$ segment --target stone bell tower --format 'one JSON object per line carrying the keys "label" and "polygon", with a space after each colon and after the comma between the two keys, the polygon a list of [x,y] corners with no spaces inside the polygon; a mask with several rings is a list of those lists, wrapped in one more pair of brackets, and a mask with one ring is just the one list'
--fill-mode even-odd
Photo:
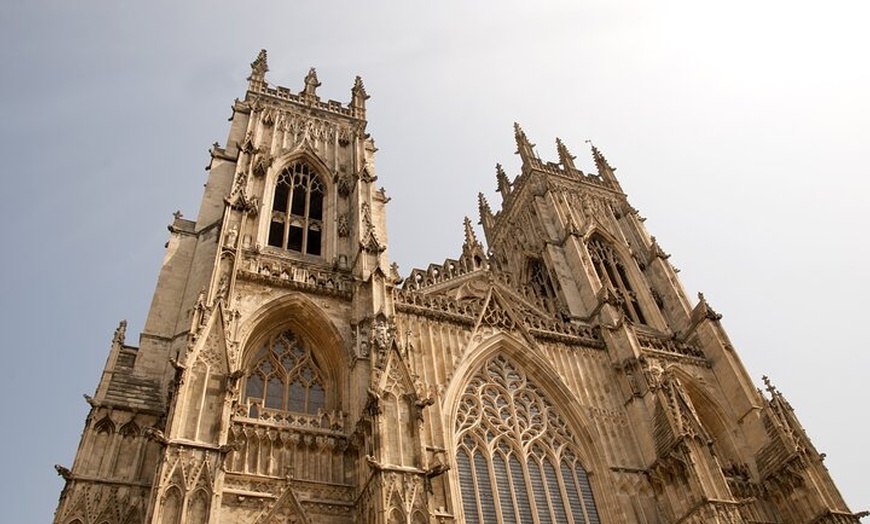
{"label": "stone bell tower", "polygon": [[[56,515],[56,522],[194,522],[380,522],[390,463],[399,465],[404,485],[422,485],[415,420],[416,398],[407,370],[395,363],[391,288],[396,278],[388,267],[384,191],[376,187],[373,140],[366,132],[366,90],[359,76],[352,85],[349,104],[319,98],[317,72],[311,68],[300,92],[266,84],[267,58],[264,50],[253,63],[245,100],[236,100],[226,146],[213,145],[202,203],[196,221],[176,216],[150,311],[138,347],[128,346],[121,325],[92,405],[74,467],[62,470],[67,482]],[[412,506],[426,512],[426,491],[419,489]],[[410,417],[400,426],[385,420],[385,415]]]}
{"label": "stone bell tower", "polygon": [[227,144],[212,146],[203,199],[195,221],[176,214],[149,313],[137,346],[128,344],[124,321],[115,332],[72,467],[56,467],[66,481],[55,516],[55,524],[276,524],[280,523],[479,524],[857,523],[783,395],[766,380],[766,395],[754,386],[714,311],[701,294],[696,301],[687,297],[667,256],[624,194],[607,159],[593,146],[594,173],[583,172],[564,143],[556,139],[557,162],[542,161],[519,125],[514,130],[521,167],[515,178],[495,166],[501,206],[495,212],[481,194],[478,205],[487,248],[466,218],[460,255],[401,276],[387,258],[386,192],[376,186],[375,143],[366,131],[366,89],[357,76],[347,103],[321,99],[316,71],[311,68],[298,92],[266,83],[267,57],[263,50],[252,64],[245,99],[235,100]]}

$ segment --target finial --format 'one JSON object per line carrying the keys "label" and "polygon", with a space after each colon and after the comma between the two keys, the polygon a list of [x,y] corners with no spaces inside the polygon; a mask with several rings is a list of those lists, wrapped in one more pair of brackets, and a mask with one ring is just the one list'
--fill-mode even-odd
{"label": "finial", "polygon": [[350,105],[352,108],[365,109],[365,101],[370,98],[366,91],[362,80],[360,76],[356,76],[353,87],[351,91],[352,97]]}
{"label": "finial", "polygon": [[597,147],[593,144],[591,140],[586,140],[586,142],[590,144],[593,156],[596,166],[598,174],[601,178],[610,183],[618,189],[619,185],[615,175],[616,168],[610,166],[607,160]]}
{"label": "finial", "polygon": [[497,190],[502,196],[502,200],[506,199],[511,192],[511,184],[500,163],[496,163],[497,186]]}
{"label": "finial", "polygon": [[777,395],[778,393],[777,389],[773,386],[768,376],[764,375],[762,379],[765,385],[765,389],[773,396]]}
{"label": "finial", "polygon": [[715,321],[721,320],[722,315],[718,313],[710,307],[708,302],[707,302],[703,293],[702,292],[698,292],[699,305],[703,308],[705,318]]}
{"label": "finial", "polygon": [[265,49],[261,49],[257,57],[250,65],[252,70],[251,75],[247,80],[257,80],[264,81],[265,73],[269,70],[267,62],[267,52]]}
{"label": "finial", "polygon": [[492,215],[492,212],[490,206],[482,192],[478,194],[479,208],[482,218],[484,214],[488,215]]}
{"label": "finial", "polygon": [[535,157],[533,149],[535,145],[530,143],[525,133],[518,123],[514,122],[515,137],[517,145],[517,149],[516,153],[520,155],[524,164],[529,161],[536,158]]}
{"label": "finial", "polygon": [[607,160],[597,147],[596,147],[592,141],[587,139],[586,142],[590,144],[594,160],[598,169],[600,174],[603,168],[605,168],[611,171],[615,171],[615,168],[611,168]]}
{"label": "finial", "polygon": [[125,341],[125,337],[127,325],[127,320],[121,320],[113,335],[113,345],[124,345]]}
{"label": "finial", "polygon": [[472,226],[472,222],[468,216],[464,216],[464,221],[465,243],[468,246],[479,244]]}
{"label": "finial", "polygon": [[565,170],[577,170],[573,161],[577,158],[571,154],[560,138],[556,137],[556,143],[557,151],[560,161],[560,162]]}
{"label": "finial", "polygon": [[301,94],[311,97],[316,97],[316,90],[321,84],[318,80],[315,68],[311,67],[308,72],[304,79],[304,88]]}

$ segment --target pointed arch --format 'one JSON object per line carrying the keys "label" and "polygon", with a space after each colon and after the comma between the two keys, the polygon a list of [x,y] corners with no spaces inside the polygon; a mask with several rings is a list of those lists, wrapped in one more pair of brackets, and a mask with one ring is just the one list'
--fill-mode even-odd
{"label": "pointed arch", "polygon": [[[269,358],[270,366],[283,363],[281,356],[289,350],[293,355],[294,368],[274,374],[285,378],[288,389],[293,383],[291,376],[300,376],[307,388],[307,400],[313,395],[322,395],[322,401],[318,401],[325,411],[341,409],[345,392],[340,386],[345,383],[348,366],[346,345],[338,330],[322,309],[302,294],[291,293],[260,307],[242,327],[240,334],[240,347],[244,348],[240,361],[240,368],[246,377],[252,374],[258,362],[264,362],[264,358]],[[268,384],[264,381],[263,400],[268,392]],[[248,388],[247,377],[242,385],[243,393]],[[319,384],[324,390],[317,392],[313,384]],[[281,400],[291,398],[289,389]],[[267,380],[272,370],[261,377]],[[282,336],[285,340],[280,348],[275,343],[281,343]]]}
{"label": "pointed arch", "polygon": [[186,522],[189,524],[206,524],[208,521],[209,513],[210,495],[205,489],[197,489],[190,497],[188,506]]}
{"label": "pointed arch", "polygon": [[680,366],[675,364],[666,368],[666,372],[671,373],[678,378],[690,400],[701,424],[713,440],[713,446],[720,460],[722,467],[729,467],[738,466],[744,461],[740,458],[746,455],[738,447],[739,439],[733,434],[738,426],[735,422],[729,420],[725,407],[691,374]]}
{"label": "pointed arch", "polygon": [[130,420],[119,429],[120,440],[114,469],[116,477],[126,479],[135,479],[137,475],[141,443],[140,434],[141,430],[134,420]]}
{"label": "pointed arch", "polygon": [[631,277],[635,270],[626,263],[633,260],[630,255],[626,256],[619,247],[620,243],[608,240],[609,235],[605,236],[602,232],[596,229],[587,237],[586,248],[596,274],[602,286],[610,288],[620,299],[622,311],[628,319],[639,324],[647,324],[646,314],[640,304],[640,297],[635,288],[641,289],[633,284],[637,277]]}
{"label": "pointed arch", "polygon": [[473,356],[460,364],[445,394],[444,405],[456,425],[445,428],[445,440],[455,452],[452,467],[454,511],[462,512],[468,523],[511,522],[512,517],[527,522],[572,522],[568,516],[580,506],[584,520],[575,523],[600,522],[599,513],[612,516],[610,508],[615,507],[614,491],[594,427],[586,421],[573,395],[550,364],[536,352],[529,351],[527,344],[511,335],[502,333],[484,341],[473,350]]}
{"label": "pointed arch", "polygon": [[183,495],[180,489],[176,486],[171,486],[165,492],[163,500],[163,505],[161,512],[160,522],[163,524],[180,524],[182,511]]}
{"label": "pointed arch", "polygon": [[113,459],[112,453],[114,440],[116,432],[116,424],[111,420],[110,416],[106,414],[94,424],[93,429],[94,434],[91,441],[90,460],[90,474],[99,475],[105,473],[109,473]]}

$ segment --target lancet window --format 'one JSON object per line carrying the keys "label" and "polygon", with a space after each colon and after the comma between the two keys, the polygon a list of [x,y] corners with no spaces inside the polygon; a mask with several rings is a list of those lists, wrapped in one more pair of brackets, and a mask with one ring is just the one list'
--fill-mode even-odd
{"label": "lancet window", "polygon": [[285,169],[278,178],[275,188],[268,239],[268,245],[309,255],[320,255],[323,225],[324,186],[313,168],[305,162],[300,161],[292,164]]}
{"label": "lancet window", "polygon": [[600,522],[586,471],[578,459],[575,437],[563,419],[541,390],[518,368],[501,355],[491,360],[473,377],[462,396],[455,428],[458,445],[456,458],[462,509],[465,521],[470,524],[596,524]]}
{"label": "lancet window", "polygon": [[601,281],[602,285],[607,286],[614,292],[620,300],[623,311],[631,321],[644,325],[646,321],[638,301],[637,295],[633,289],[625,267],[621,259],[610,245],[600,237],[593,235],[588,244],[588,249],[598,277]]}
{"label": "lancet window", "polygon": [[323,377],[315,358],[307,345],[291,331],[285,331],[270,338],[260,346],[249,365],[244,385],[245,399],[251,416],[256,417],[261,409],[309,414],[315,414],[325,406],[326,396]]}
{"label": "lancet window", "polygon": [[543,303],[549,309],[554,309],[555,305],[556,294],[549,272],[541,259],[537,258],[531,258],[528,264],[528,277],[529,285],[535,294]]}

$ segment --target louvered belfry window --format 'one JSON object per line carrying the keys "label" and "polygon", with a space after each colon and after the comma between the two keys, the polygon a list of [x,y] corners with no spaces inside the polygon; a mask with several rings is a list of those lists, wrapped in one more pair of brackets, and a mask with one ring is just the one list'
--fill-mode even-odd
{"label": "louvered belfry window", "polygon": [[593,236],[588,243],[588,249],[598,277],[602,284],[611,288],[621,300],[621,305],[624,313],[631,321],[641,324],[647,324],[640,306],[637,295],[633,289],[623,262],[608,243],[598,236]]}
{"label": "louvered belfry window", "polygon": [[311,255],[320,255],[323,220],[324,187],[314,169],[304,162],[297,162],[287,167],[278,178],[275,189],[268,240],[270,246]]}
{"label": "louvered belfry window", "polygon": [[462,396],[455,427],[458,446],[456,459],[463,516],[467,524],[596,524],[600,522],[586,471],[577,457],[575,437],[563,419],[541,390],[518,368],[501,355],[488,362],[472,379]]}

